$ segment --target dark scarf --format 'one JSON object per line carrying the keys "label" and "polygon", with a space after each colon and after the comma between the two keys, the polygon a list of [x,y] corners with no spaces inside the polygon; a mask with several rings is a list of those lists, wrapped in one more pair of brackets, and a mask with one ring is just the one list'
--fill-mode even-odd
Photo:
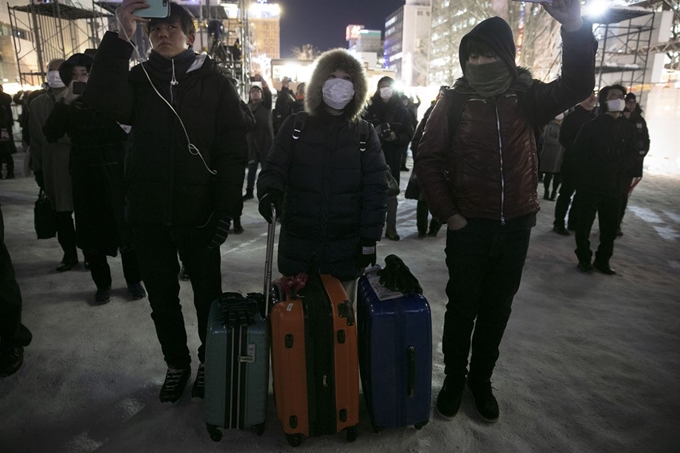
{"label": "dark scarf", "polygon": [[175,80],[179,81],[185,77],[188,70],[194,62],[196,58],[196,54],[192,49],[188,49],[171,59],[164,57],[155,51],[151,51],[146,67],[150,75],[163,81],[168,82],[173,81],[173,61],[174,63],[174,74]]}
{"label": "dark scarf", "polygon": [[492,98],[501,94],[508,90],[513,82],[513,78],[512,73],[503,59],[498,59],[496,62],[478,65],[466,63],[466,77],[469,84],[479,95],[485,98]]}
{"label": "dark scarf", "polygon": [[379,92],[374,95],[372,100],[372,104],[375,108],[378,114],[379,118],[383,121],[388,112],[397,104],[401,104],[401,100],[399,95],[395,94],[390,98],[388,102],[384,102],[379,93]]}

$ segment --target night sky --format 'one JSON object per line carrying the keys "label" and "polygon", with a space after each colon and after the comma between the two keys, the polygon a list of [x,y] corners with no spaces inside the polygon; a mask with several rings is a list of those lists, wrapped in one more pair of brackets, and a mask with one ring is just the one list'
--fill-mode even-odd
{"label": "night sky", "polygon": [[405,0],[269,0],[270,4],[276,2],[281,5],[282,13],[280,24],[281,54],[282,58],[292,57],[291,48],[310,43],[322,51],[337,47],[348,47],[345,38],[345,29],[348,24],[356,24],[363,25],[367,28],[384,31],[385,18],[405,3]]}

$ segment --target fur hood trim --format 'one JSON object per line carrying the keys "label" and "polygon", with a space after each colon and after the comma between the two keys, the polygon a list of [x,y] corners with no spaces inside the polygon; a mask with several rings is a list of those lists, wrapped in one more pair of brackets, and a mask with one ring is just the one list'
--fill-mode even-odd
{"label": "fur hood trim", "polygon": [[346,117],[353,121],[357,119],[367,100],[368,84],[363,64],[352,54],[346,50],[338,48],[322,53],[316,61],[316,66],[308,83],[305,90],[305,111],[311,116],[317,116],[324,108],[322,89],[324,83],[333,71],[340,69],[346,71],[350,76],[353,83],[355,92],[354,97],[344,109]]}
{"label": "fur hood trim", "polygon": [[[522,67],[517,67],[517,77],[509,89],[519,91],[528,91],[534,83],[531,72],[527,69]],[[458,78],[454,85],[453,89],[462,93],[475,93],[475,91],[469,84],[465,77]]]}

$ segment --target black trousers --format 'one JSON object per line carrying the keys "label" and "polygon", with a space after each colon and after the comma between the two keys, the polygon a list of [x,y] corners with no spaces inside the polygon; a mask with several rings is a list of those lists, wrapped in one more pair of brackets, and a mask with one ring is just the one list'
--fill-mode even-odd
{"label": "black trousers", "polygon": [[468,357],[471,346],[470,379],[479,382],[489,382],[499,355],[499,348],[511,311],[512,301],[519,287],[530,239],[531,229],[499,233],[484,231],[469,223],[464,229],[454,231],[447,229],[446,261],[449,272],[449,280],[446,290],[448,298],[444,324],[443,347],[446,376],[458,383],[463,381],[467,373]]}
{"label": "black trousers", "polygon": [[1,167],[4,162],[6,165],[7,172],[7,176],[13,175],[14,173],[14,160],[12,154],[8,152],[1,152],[0,155],[0,173],[2,169]]}
{"label": "black trousers", "polygon": [[[110,268],[107,261],[107,256],[104,254],[93,254],[88,252],[84,252],[84,258],[88,261],[92,278],[98,288],[104,288],[111,287],[112,282]],[[128,286],[140,282],[141,277],[135,249],[124,252],[121,252],[121,260],[125,279]]]}
{"label": "black trousers", "polygon": [[[575,178],[571,175],[567,173],[563,173],[560,188],[559,195],[556,201],[554,226],[563,227],[565,226],[565,218],[569,210],[568,229],[575,230],[578,222],[577,217],[578,214],[576,206],[577,202],[577,197],[574,197],[573,204],[571,199],[575,192]],[[572,205],[570,210],[569,208],[570,204]]]}
{"label": "black trousers", "polygon": [[21,324],[22,300],[20,289],[16,281],[15,275],[10,255],[4,243],[4,220],[0,209],[0,349],[9,349],[18,346],[27,346],[30,342],[32,338],[31,332],[27,328]]}
{"label": "black trousers", "polygon": [[[553,199],[560,186],[562,179],[560,173],[545,173],[543,182],[546,195]],[[550,194],[550,186],[551,182],[553,183],[552,194]]]}
{"label": "black trousers", "polygon": [[221,257],[219,248],[209,250],[206,246],[208,242],[203,233],[194,227],[171,227],[153,224],[133,225],[138,263],[142,278],[145,284],[152,310],[151,314],[166,363],[177,368],[187,368],[191,362],[181,303],[180,305],[178,275],[180,269],[177,256],[178,252],[190,276],[194,297],[194,304],[196,311],[198,332],[201,343],[198,352],[200,362],[204,362],[207,323],[211,302],[221,294]]}
{"label": "black trousers", "polygon": [[76,231],[72,215],[72,211],[62,212],[55,211],[55,217],[57,225],[57,235],[58,241],[64,252],[64,259],[72,259],[77,260],[78,257],[77,252]]}
{"label": "black trousers", "polygon": [[[428,218],[429,212],[428,203],[423,200],[418,200],[417,205],[417,229],[419,233],[424,234],[428,233]],[[429,233],[435,234],[441,229],[442,224],[438,221],[433,216],[429,224]]]}
{"label": "black trousers", "polygon": [[600,242],[596,253],[595,260],[602,263],[608,263],[613,254],[614,242],[619,222],[621,196],[610,197],[579,191],[576,196],[578,201],[578,221],[575,238],[576,242],[576,248],[575,252],[579,261],[590,261],[592,254],[590,247],[590,234],[597,213],[600,231]]}

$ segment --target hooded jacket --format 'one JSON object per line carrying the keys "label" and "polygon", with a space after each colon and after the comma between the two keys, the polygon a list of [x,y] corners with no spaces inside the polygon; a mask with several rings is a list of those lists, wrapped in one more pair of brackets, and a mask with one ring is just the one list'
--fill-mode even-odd
{"label": "hooded jacket", "polygon": [[[430,117],[419,145],[415,166],[416,173],[433,215],[443,223],[458,212],[465,218],[492,221],[496,228],[505,228],[508,221],[523,228],[533,225],[535,218],[527,218],[538,211],[536,133],[556,115],[586,98],[592,91],[594,84],[594,59],[597,45],[588,22],[579,30],[567,33],[562,30],[563,48],[562,77],[548,84],[534,79],[528,71],[514,66],[514,43],[509,26],[501,18],[491,18],[480,23],[461,41],[460,58],[464,76],[439,100]],[[466,43],[472,36],[486,42],[516,75],[513,83],[505,93],[489,99],[482,98],[470,87],[465,75],[467,58]],[[452,109],[458,105],[461,109],[458,122],[452,131],[450,121],[456,116]]]}
{"label": "hooded jacket", "polygon": [[[357,266],[356,260],[362,238],[371,241],[380,241],[385,218],[387,185],[385,160],[375,129],[370,125],[366,151],[360,151],[357,130],[357,119],[366,99],[367,87],[364,70],[359,61],[344,49],[335,49],[322,54],[306,88],[305,99],[306,122],[297,140],[293,139],[294,114],[285,120],[264,163],[257,183],[259,199],[272,189],[284,193],[284,199],[278,257],[279,272],[290,276],[308,270],[313,261],[318,267],[320,272],[330,274],[341,280],[357,278],[363,270]],[[341,69],[349,74],[354,85],[354,97],[338,117],[327,112],[322,93],[323,85],[333,71]]]}
{"label": "hooded jacket", "polygon": [[[153,87],[140,65],[128,70],[134,47],[107,31],[97,51],[84,95],[85,102],[93,108],[111,116],[118,122],[132,126],[125,163],[125,184],[128,201],[128,218],[130,222],[183,226],[203,226],[212,218],[238,215],[242,209],[241,191],[247,159],[247,148],[244,117],[239,104],[239,98],[231,82],[221,74],[216,64],[208,57],[184,52],[172,61],[156,55],[143,64],[153,83]],[[175,109],[182,123],[168,104]],[[196,149],[189,147],[189,140]]]}

